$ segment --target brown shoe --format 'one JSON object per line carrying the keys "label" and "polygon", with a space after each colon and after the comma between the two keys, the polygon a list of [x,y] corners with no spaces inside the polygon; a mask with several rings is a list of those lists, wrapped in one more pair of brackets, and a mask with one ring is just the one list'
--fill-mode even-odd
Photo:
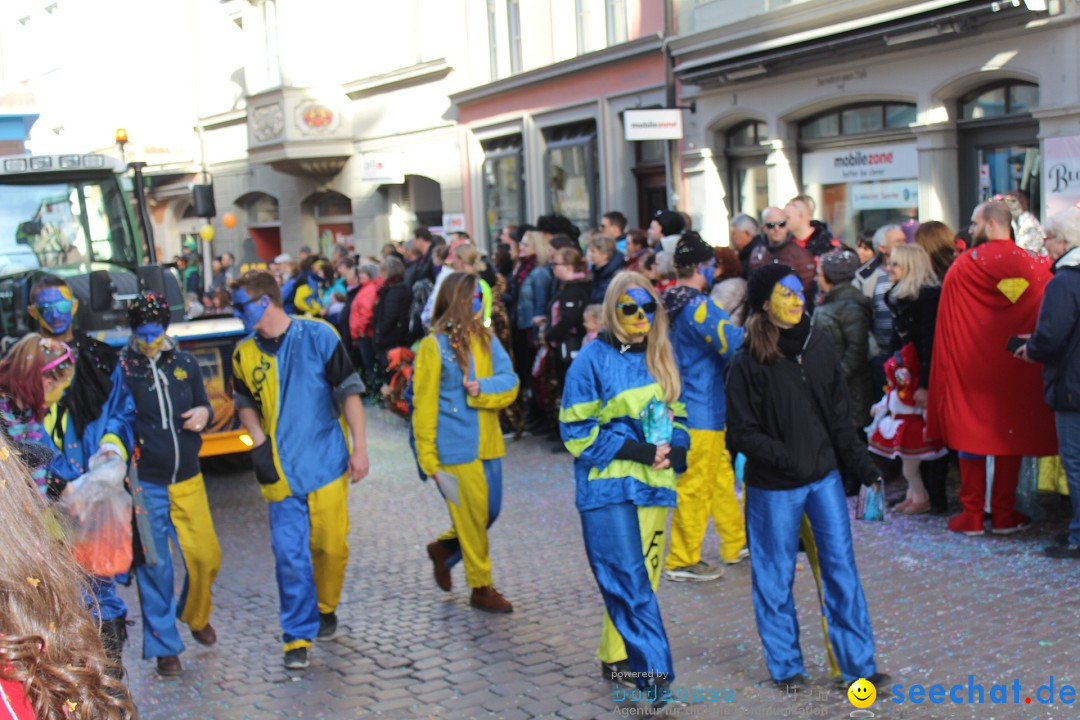
{"label": "brown shoe", "polygon": [[158,674],[164,677],[174,677],[182,674],[182,666],[178,656],[165,656],[157,658],[157,670]]}
{"label": "brown shoe", "polygon": [[500,613],[509,613],[513,612],[512,604],[497,592],[493,586],[487,586],[485,587],[473,588],[470,600],[470,604],[474,607],[487,612]]}
{"label": "brown shoe", "polygon": [[435,580],[439,588],[445,592],[450,592],[452,587],[452,579],[450,569],[446,566],[446,562],[453,554],[442,541],[437,540],[427,545],[427,554],[432,561],[434,566],[434,574]]}
{"label": "brown shoe", "polygon": [[202,629],[197,631],[193,630],[191,632],[192,637],[200,644],[206,646],[210,646],[215,644],[217,640],[216,631],[210,623],[209,623]]}

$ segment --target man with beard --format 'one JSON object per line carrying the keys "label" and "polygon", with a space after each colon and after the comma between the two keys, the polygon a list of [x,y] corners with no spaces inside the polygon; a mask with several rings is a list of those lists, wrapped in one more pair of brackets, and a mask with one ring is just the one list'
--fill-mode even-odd
{"label": "man with beard", "polygon": [[[927,411],[927,437],[940,439],[959,452],[962,512],[949,521],[949,530],[971,536],[984,534],[986,491],[990,484],[991,532],[1006,535],[1028,528],[1031,519],[1015,510],[1016,492],[1022,456],[1049,456],[1058,453],[1052,413],[1042,401],[1040,368],[1020,361],[1007,348],[1010,338],[1034,331],[1044,290],[1051,277],[1048,264],[1028,254],[1010,239],[1011,212],[1003,202],[990,200],[978,206],[973,214],[971,229],[976,248],[958,257],[945,276],[937,319]],[[993,478],[988,484],[986,456],[994,456]]]}

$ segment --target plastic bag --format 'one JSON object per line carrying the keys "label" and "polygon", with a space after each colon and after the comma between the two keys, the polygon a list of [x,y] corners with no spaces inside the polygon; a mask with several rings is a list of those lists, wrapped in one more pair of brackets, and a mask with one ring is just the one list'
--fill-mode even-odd
{"label": "plastic bag", "polygon": [[867,521],[885,521],[885,500],[883,482],[878,481],[869,486],[861,486],[858,498],[856,513],[856,518]]}
{"label": "plastic bag", "polygon": [[652,398],[641,414],[642,428],[646,442],[656,445],[662,445],[671,443],[673,433],[673,415],[665,402]]}
{"label": "plastic bag", "polygon": [[71,483],[57,504],[68,520],[70,541],[75,559],[87,572],[104,577],[110,577],[129,571],[133,560],[132,541],[132,500],[124,486],[124,479],[127,473],[127,463],[117,456],[96,455],[90,460],[90,470]]}

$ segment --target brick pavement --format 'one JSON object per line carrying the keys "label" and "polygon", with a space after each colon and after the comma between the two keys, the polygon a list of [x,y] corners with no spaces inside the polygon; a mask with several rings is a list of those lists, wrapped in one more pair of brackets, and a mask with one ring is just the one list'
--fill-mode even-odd
{"label": "brick pavement", "polygon": [[[290,718],[631,718],[635,703],[614,702],[594,659],[602,605],[583,552],[568,454],[551,454],[549,444],[530,438],[509,445],[503,511],[491,534],[495,584],[516,606],[512,616],[492,616],[470,609],[462,569],[454,570],[455,591],[447,595],[435,588],[423,546],[448,525],[448,516],[435,488],[418,482],[399,419],[374,411],[368,420],[373,474],[350,493],[352,549],[336,638],[316,643],[309,670],[290,673],[282,669],[276,593],[264,505],[253,478],[246,474],[211,476],[207,483],[225,560],[215,588],[214,622],[221,640],[213,649],[196,645],[182,628],[185,675],[172,681],[157,678],[152,661],[141,660],[141,624],[135,624],[127,651],[129,681],[143,718],[148,720]],[[883,525],[855,523],[857,554],[877,637],[879,666],[900,683],[965,683],[970,672],[985,686],[1018,678],[1030,690],[1049,680],[1080,685],[1080,630],[1080,566],[1042,558],[1037,552],[1050,533],[1064,528],[1064,510],[1051,499],[1052,521],[1021,537],[965,539],[945,533],[942,517],[893,518]],[[662,583],[659,596],[678,672],[677,687],[735,690],[733,702],[698,703],[668,716],[703,718],[842,718],[853,709],[827,681],[816,596],[810,575],[801,562],[795,588],[811,688],[797,697],[783,696],[769,684],[753,619],[748,565],[730,568],[722,582],[702,585]],[[872,709],[878,718],[1077,718],[1080,706],[895,705],[879,700]],[[133,619],[139,619],[135,588],[122,590]],[[717,561],[716,537],[710,532],[705,559]]]}

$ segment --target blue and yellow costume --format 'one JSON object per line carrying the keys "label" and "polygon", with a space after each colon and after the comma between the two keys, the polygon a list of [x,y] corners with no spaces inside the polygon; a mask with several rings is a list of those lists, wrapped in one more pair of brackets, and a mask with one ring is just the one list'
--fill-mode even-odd
{"label": "blue and yellow costume", "polygon": [[284,308],[287,314],[295,314],[319,317],[323,308],[320,296],[320,278],[313,270],[302,271],[285,281],[281,289]]}
{"label": "blue and yellow costume", "polygon": [[429,477],[441,472],[458,478],[458,503],[446,498],[453,526],[437,539],[451,555],[445,562],[447,569],[464,557],[467,584],[471,589],[492,586],[487,530],[499,515],[502,495],[501,457],[506,454],[498,417],[499,411],[513,403],[517,396],[518,379],[507,353],[495,337],[489,338],[490,350],[485,350],[479,338],[473,338],[470,345],[471,366],[468,379],[480,382],[480,393],[475,397],[468,395],[463,384],[465,377],[446,335],[435,331],[420,342],[415,362],[412,383],[412,426],[420,469]]}
{"label": "blue and yellow costume", "polygon": [[746,544],[745,526],[742,512],[734,492],[734,472],[726,444],[726,408],[724,374],[728,362],[742,343],[743,330],[732,323],[729,315],[720,305],[696,289],[686,286],[678,286],[665,291],[663,301],[671,323],[669,333],[682,379],[682,400],[685,404],[691,441],[687,471],[678,479],[678,504],[672,516],[670,547],[665,567],[669,570],[695,565],[701,558],[701,547],[710,515],[720,538],[720,558],[727,563],[737,562]]}
{"label": "blue and yellow costume", "polygon": [[[632,448],[649,448],[640,418],[652,401],[663,401],[664,391],[646,366],[646,342],[624,345],[607,332],[584,348],[571,365],[566,378],[560,415],[562,441],[575,458],[576,505],[581,515],[586,554],[607,608],[598,655],[602,662],[611,665],[627,660],[640,688],[648,685],[650,676],[675,679],[671,654],[655,593],[661,570],[667,509],[676,505],[676,469],[655,470]],[[674,415],[671,458],[674,466],[683,465],[689,441],[684,405],[677,401],[670,408]]]}
{"label": "blue and yellow costume", "polygon": [[[135,435],[139,450],[137,461],[140,489],[146,506],[156,558],[147,558],[135,565],[143,623],[143,658],[178,656],[185,648],[176,626],[177,617],[198,634],[208,629],[212,607],[211,589],[221,564],[221,555],[198,458],[202,440],[198,429],[185,429],[185,413],[203,406],[213,416],[197,360],[166,335],[170,309],[162,296],[143,295],[128,308],[134,333],[119,362],[136,406]],[[185,573],[182,589],[177,597],[170,543],[179,550]]]}
{"label": "blue and yellow costume", "polygon": [[310,647],[319,627],[319,614],[334,613],[340,599],[348,553],[347,537],[349,522],[347,507],[349,440],[342,410],[347,395],[362,395],[364,387],[353,368],[346,351],[333,327],[323,321],[293,317],[285,333],[271,340],[255,334],[239,342],[233,354],[236,407],[257,409],[267,441],[252,449],[252,458],[263,496],[267,500],[272,546],[275,557],[285,651]]}

